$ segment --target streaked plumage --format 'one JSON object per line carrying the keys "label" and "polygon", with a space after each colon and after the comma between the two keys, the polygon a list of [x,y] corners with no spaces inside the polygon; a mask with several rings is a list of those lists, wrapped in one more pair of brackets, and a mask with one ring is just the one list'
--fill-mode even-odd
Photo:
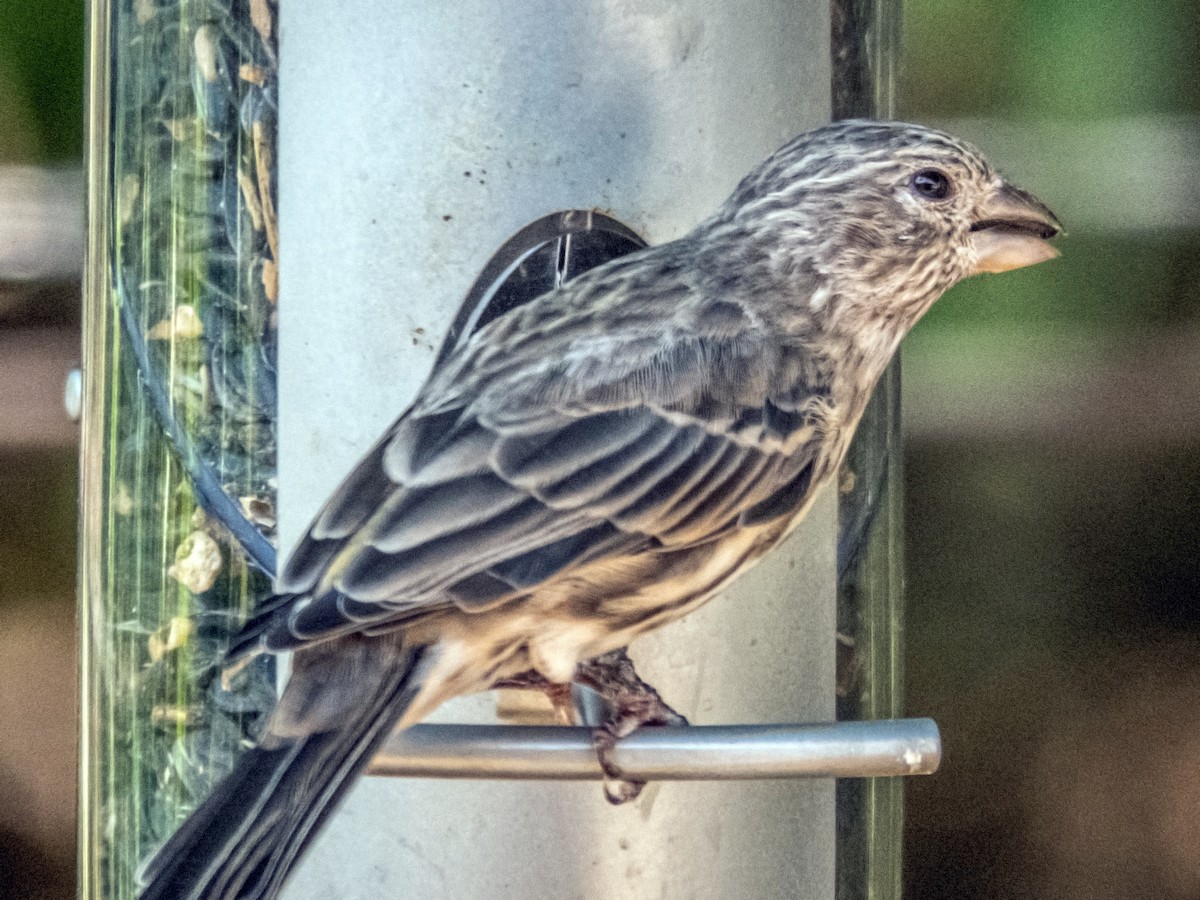
{"label": "streaked plumage", "polygon": [[748,176],[716,214],[682,239],[615,260],[488,324],[432,375],[414,402],[335,493],[291,556],[274,597],[246,627],[232,657],[262,651],[296,650],[294,674],[260,744],[231,778],[237,790],[219,790],[153,862],[145,898],[271,897],[320,821],[393,726],[412,724],[446,699],[534,669],[551,682],[570,682],[577,663],[617,648],[702,604],[789,533],[839,465],[873,387],[902,337],[945,289],[968,275],[1042,261],[1054,254],[1043,241],[1059,229],[1048,209],[997,176],[976,150],[949,136],[917,125],[841,122],[795,138]]}

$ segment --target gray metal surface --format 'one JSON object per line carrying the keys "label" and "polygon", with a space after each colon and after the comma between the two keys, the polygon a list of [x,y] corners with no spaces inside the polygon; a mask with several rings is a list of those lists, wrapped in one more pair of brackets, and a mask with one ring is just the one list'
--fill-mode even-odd
{"label": "gray metal surface", "polygon": [[[829,120],[829,4],[813,1],[599,0],[396,4],[382,0],[309,0],[281,5],[280,194],[281,261],[279,527],[281,548],[288,549],[340,478],[414,395],[461,300],[492,253],[511,235],[539,216],[565,208],[601,208],[656,244],[679,236],[717,207],[746,171],[793,133]],[[286,900],[309,898],[692,898],[832,898],[834,882],[834,797],[832,780],[653,783],[634,804],[613,809],[594,783],[365,778],[291,879]],[[830,721],[834,711],[835,496],[827,492],[784,548],[695,615],[639,642],[632,651],[643,675],[696,724]],[[496,697],[484,695],[447,704],[437,722],[496,723]]]}
{"label": "gray metal surface", "polygon": [[[863,722],[819,723],[804,725],[746,725],[643,729],[621,741],[612,759],[628,777],[644,780],[715,780],[901,776],[931,774],[940,764],[941,748],[937,725],[930,719]],[[408,777],[579,780],[599,780],[602,776],[588,728],[523,726],[419,725],[393,736],[371,765],[372,774]]]}

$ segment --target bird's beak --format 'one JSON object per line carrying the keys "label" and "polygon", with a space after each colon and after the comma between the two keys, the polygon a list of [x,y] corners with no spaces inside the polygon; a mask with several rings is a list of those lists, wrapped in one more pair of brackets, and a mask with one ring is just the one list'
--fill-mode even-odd
{"label": "bird's beak", "polygon": [[1003,272],[1035,264],[1057,257],[1059,252],[1045,241],[1062,232],[1062,226],[1052,212],[1034,196],[1000,179],[997,189],[980,209],[971,227],[971,241],[976,257],[973,274]]}

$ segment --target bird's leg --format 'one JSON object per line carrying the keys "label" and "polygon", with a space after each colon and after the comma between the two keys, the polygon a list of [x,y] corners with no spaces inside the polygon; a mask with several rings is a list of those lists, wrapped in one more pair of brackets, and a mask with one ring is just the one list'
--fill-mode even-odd
{"label": "bird's leg", "polygon": [[604,713],[598,722],[584,723],[593,725],[593,744],[605,776],[604,789],[606,798],[615,806],[636,799],[646,782],[625,779],[612,758],[617,742],[643,726],[687,726],[687,720],[663,701],[657,690],[640,678],[625,650],[619,649],[578,664],[572,684],[552,682],[533,669],[494,684],[496,688],[533,689],[544,691],[562,720],[569,723],[577,720],[572,688],[573,684],[591,689],[603,700]]}
{"label": "bird's leg", "polygon": [[576,720],[575,709],[571,683],[562,683],[550,681],[538,672],[531,669],[492,684],[492,689],[538,690],[544,693],[552,705],[558,718],[566,725],[575,724]]}
{"label": "bird's leg", "polygon": [[578,664],[574,682],[592,689],[605,701],[606,716],[593,730],[593,744],[605,775],[604,788],[606,798],[615,806],[636,799],[646,782],[624,778],[612,758],[617,742],[643,726],[687,726],[687,720],[664,702],[657,691],[638,676],[632,662],[623,648]]}

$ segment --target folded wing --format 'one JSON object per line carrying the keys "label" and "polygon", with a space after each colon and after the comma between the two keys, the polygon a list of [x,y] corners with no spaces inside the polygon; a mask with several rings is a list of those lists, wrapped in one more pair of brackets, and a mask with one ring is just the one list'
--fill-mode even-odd
{"label": "folded wing", "polygon": [[275,597],[247,625],[233,652],[292,649],[352,631],[377,631],[451,605],[469,613],[502,604],[600,558],[656,552],[707,541],[740,524],[758,524],[792,513],[805,500],[813,478],[813,452],[826,410],[826,391],[782,377],[803,369],[754,337],[743,335],[716,341],[661,339],[627,355],[623,366],[577,354],[523,372],[518,365],[471,389],[451,390],[437,384],[393,426],[331,498],[289,560]]}

